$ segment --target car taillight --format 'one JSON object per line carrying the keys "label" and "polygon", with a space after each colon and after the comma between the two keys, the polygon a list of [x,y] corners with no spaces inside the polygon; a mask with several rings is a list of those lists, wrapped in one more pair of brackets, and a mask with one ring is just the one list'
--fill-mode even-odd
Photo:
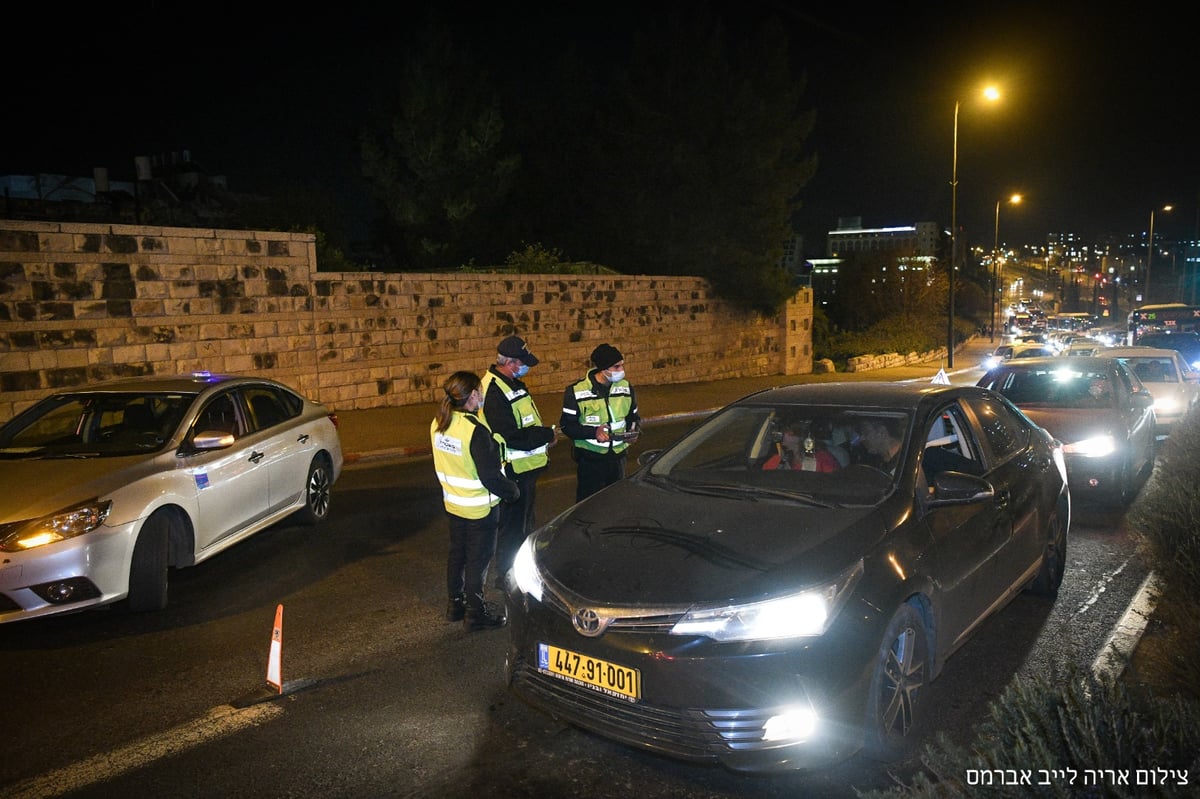
{"label": "car taillight", "polygon": [[333,424],[336,429],[338,427],[339,421],[337,414],[334,412],[329,412],[327,415],[329,419]]}

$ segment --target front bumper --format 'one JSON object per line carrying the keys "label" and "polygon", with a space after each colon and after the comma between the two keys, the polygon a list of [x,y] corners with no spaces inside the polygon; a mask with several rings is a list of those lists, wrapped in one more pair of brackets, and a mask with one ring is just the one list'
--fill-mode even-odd
{"label": "front bumper", "polygon": [[[136,521],[116,527],[101,527],[89,533],[23,552],[0,552],[0,624],[15,621],[76,611],[117,601],[127,595],[130,555]],[[50,598],[60,596],[59,602]]]}
{"label": "front bumper", "polygon": [[[508,682],[519,696],[553,716],[613,740],[686,761],[714,763],[742,773],[802,770],[829,766],[854,754],[862,745],[871,664],[879,632],[859,613],[854,634],[764,643],[719,644],[705,638],[667,635],[660,631],[609,631],[594,639],[577,633],[567,618],[526,597],[509,594]],[[553,675],[538,665],[538,643],[546,643],[639,671],[642,697],[636,701],[612,696]],[[764,731],[769,720],[793,710],[816,711],[817,727],[802,739],[765,740]],[[855,614],[843,613],[842,622]]]}

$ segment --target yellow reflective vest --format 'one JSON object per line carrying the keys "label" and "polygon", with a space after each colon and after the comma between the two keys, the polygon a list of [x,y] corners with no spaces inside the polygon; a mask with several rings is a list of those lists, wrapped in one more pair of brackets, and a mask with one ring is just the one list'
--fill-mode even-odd
{"label": "yellow reflective vest", "polygon": [[[626,419],[632,409],[631,387],[628,381],[622,380],[610,384],[607,398],[595,392],[590,376],[586,376],[572,387],[579,411],[578,423],[587,426],[598,427],[608,424],[612,434],[625,433]],[[580,439],[573,442],[576,449],[600,454],[624,452],[629,446],[628,442],[621,440],[611,440],[603,443],[595,439]]]}
{"label": "yellow reflective vest", "polygon": [[[482,379],[482,393],[486,397],[490,385],[495,382],[500,388],[511,409],[515,423],[518,429],[543,426],[537,407],[528,391],[522,388],[513,388],[500,376],[489,370]],[[548,462],[548,446],[544,445],[532,450],[520,450],[506,445],[504,452],[506,462],[511,464],[514,474],[520,474],[544,467]]]}
{"label": "yellow reflective vest", "polygon": [[450,513],[466,519],[478,519],[486,517],[492,508],[500,502],[500,498],[489,492],[480,479],[470,451],[470,442],[477,425],[487,429],[486,423],[472,415],[454,410],[450,424],[445,431],[438,432],[436,419],[430,424],[433,458],[436,475],[442,488],[445,509]]}

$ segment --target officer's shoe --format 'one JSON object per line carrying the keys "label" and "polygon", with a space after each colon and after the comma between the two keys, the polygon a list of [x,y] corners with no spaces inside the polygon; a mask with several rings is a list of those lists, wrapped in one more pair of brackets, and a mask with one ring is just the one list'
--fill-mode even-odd
{"label": "officer's shoe", "polygon": [[481,608],[468,607],[465,612],[464,624],[468,632],[472,632],[502,628],[507,624],[507,617],[504,609],[495,609],[490,605],[485,605]]}
{"label": "officer's shoe", "polygon": [[450,598],[447,606],[446,615],[447,622],[457,622],[463,620],[466,612],[466,599],[465,594],[460,594]]}

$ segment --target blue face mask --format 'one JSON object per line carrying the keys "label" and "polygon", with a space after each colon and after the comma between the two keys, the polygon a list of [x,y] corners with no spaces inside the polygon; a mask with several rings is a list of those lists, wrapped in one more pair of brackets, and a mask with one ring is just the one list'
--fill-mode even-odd
{"label": "blue face mask", "polygon": [[529,371],[530,367],[526,364],[522,363],[517,369],[515,374],[515,378],[519,379],[526,375]]}

